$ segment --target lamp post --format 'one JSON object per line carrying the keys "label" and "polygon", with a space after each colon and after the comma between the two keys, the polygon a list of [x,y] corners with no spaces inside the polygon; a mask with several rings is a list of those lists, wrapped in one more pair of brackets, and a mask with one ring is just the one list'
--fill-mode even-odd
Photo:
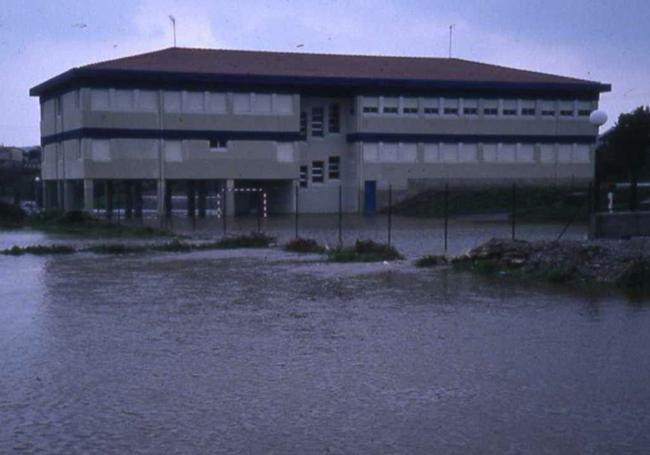
{"label": "lamp post", "polygon": [[40,202],[39,192],[40,186],[40,182],[41,180],[39,176],[34,177],[34,201],[36,205],[38,208],[42,208],[42,204]]}
{"label": "lamp post", "polygon": [[[595,214],[599,209],[599,198],[600,190],[599,192],[600,184],[599,179],[597,174],[596,163],[597,165],[596,146],[594,149],[594,158],[593,187],[593,195],[590,197],[593,197],[593,210]],[[603,125],[607,122],[608,117],[605,111],[600,110],[596,110],[590,114],[589,122],[597,128],[597,131],[595,145],[597,144],[598,132],[599,127]]]}

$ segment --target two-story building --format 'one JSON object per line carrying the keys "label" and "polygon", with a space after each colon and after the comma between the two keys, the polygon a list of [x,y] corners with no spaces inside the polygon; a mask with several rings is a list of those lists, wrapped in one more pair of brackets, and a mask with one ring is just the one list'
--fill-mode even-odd
{"label": "two-story building", "polygon": [[246,213],[255,194],[233,189],[261,188],[268,194],[270,213],[293,212],[297,190],[301,212],[331,212],[337,210],[339,186],[343,194],[345,212],[374,211],[390,184],[397,198],[419,188],[447,183],[470,185],[503,184],[515,181],[539,185],[586,181],[593,177],[596,127],[589,123],[589,114],[598,108],[599,94],[612,88],[601,83],[455,59],[315,54],[173,48],[74,68],[31,89],[31,95],[40,97],[45,199],[50,206],[91,209],[99,187],[109,198],[118,186],[126,192],[127,204],[140,211],[143,185],[156,186],[159,212],[170,210],[172,189],[182,189],[204,211],[206,194],[217,192],[226,195],[226,206],[229,213]]}

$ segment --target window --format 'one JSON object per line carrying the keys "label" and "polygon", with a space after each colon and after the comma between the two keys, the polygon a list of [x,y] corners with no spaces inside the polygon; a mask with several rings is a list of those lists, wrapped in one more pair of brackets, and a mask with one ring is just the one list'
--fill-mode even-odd
{"label": "window", "polygon": [[233,93],[233,105],[234,113],[247,113],[251,111],[251,93]]}
{"label": "window", "polygon": [[439,144],[424,144],[423,158],[424,162],[439,162]]}
{"label": "window", "polygon": [[338,104],[333,103],[329,105],[328,116],[329,114],[328,128],[329,133],[340,133],[340,109]]}
{"label": "window", "polygon": [[463,101],[463,114],[466,115],[470,116],[474,116],[478,115],[478,100],[474,99],[468,99]]}
{"label": "window", "polygon": [[226,93],[219,93],[209,92],[206,96],[206,112],[211,113],[226,113]]}
{"label": "window", "polygon": [[498,151],[497,157],[497,161],[504,162],[514,162],[516,155],[516,144],[501,144],[501,145]]}
{"label": "window", "polygon": [[312,116],[311,121],[311,133],[312,137],[323,137],[324,133],[323,120],[324,122],[324,111],[323,107],[313,107],[311,112]]}
{"label": "window", "polygon": [[378,97],[363,97],[363,113],[378,113],[379,101]]}
{"label": "window", "polygon": [[443,113],[446,115],[458,115],[459,111],[459,100],[457,99],[445,99],[444,102],[444,106]]}
{"label": "window", "polygon": [[274,97],[273,108],[274,112],[281,114],[293,114],[293,96],[288,94],[276,94]]}
{"label": "window", "polygon": [[498,116],[498,108],[494,107],[483,108],[483,114],[486,116]]}
{"label": "window", "polygon": [[164,143],[165,161],[172,162],[182,162],[182,141],[169,141],[165,140]]}
{"label": "window", "polygon": [[379,160],[378,151],[378,143],[363,143],[363,158],[365,162],[376,162]]}
{"label": "window", "polygon": [[323,183],[324,181],[324,162],[322,161],[313,161],[312,164],[312,183]]}
{"label": "window", "polygon": [[307,132],[308,116],[307,112],[303,111],[301,111],[300,116],[300,137],[302,140],[306,140],[307,136]]}
{"label": "window", "polygon": [[299,183],[300,187],[307,187],[308,185],[308,166],[304,165],[301,165],[299,169]]}
{"label": "window", "polygon": [[406,97],[402,99],[403,105],[402,111],[404,115],[417,115],[418,113],[418,98]]}
{"label": "window", "polygon": [[252,94],[253,106],[253,111],[256,113],[271,113],[272,103],[272,94],[267,94],[256,93]]}
{"label": "window", "polygon": [[112,95],[112,105],[115,110],[122,111],[130,111],[134,110],[134,90],[129,90],[115,89]]}
{"label": "window", "polygon": [[397,161],[402,162],[417,162],[417,143],[400,143],[398,151]]}
{"label": "window", "polygon": [[95,111],[108,110],[109,106],[109,90],[105,89],[91,89],[91,110]]}
{"label": "window", "polygon": [[397,97],[384,97],[383,100],[382,112],[385,114],[396,114],[398,113],[399,101]]}
{"label": "window", "polygon": [[440,111],[439,110],[439,99],[437,98],[425,98],[423,101],[423,111],[425,115],[438,115]]}
{"label": "window", "polygon": [[483,161],[488,162],[493,162],[497,161],[498,147],[498,145],[493,143],[489,143],[491,144],[483,144]]}
{"label": "window", "polygon": [[560,104],[560,116],[565,117],[573,117],[574,113],[574,106],[572,101],[561,101]]}
{"label": "window", "polygon": [[535,100],[533,100],[525,99],[521,101],[521,112],[522,116],[528,116],[528,117],[537,115],[536,114],[536,104]]}
{"label": "window", "polygon": [[379,149],[379,161],[384,162],[394,162],[398,161],[398,143],[381,143]]}
{"label": "window", "polygon": [[534,144],[518,144],[516,155],[516,160],[519,162],[534,162]]}
{"label": "window", "polygon": [[584,110],[582,109],[578,111],[578,116],[583,117],[589,117],[591,114],[591,110]]}
{"label": "window", "polygon": [[340,156],[331,156],[328,160],[328,175],[329,179],[340,179]]}
{"label": "window", "polygon": [[503,116],[516,116],[517,114],[517,100],[506,99],[508,100],[503,100],[503,108],[502,110]]}
{"label": "window", "polygon": [[477,161],[478,157],[478,144],[474,143],[469,143],[467,144],[460,144],[459,148],[458,157],[458,161],[463,162],[473,162]]}
{"label": "window", "polygon": [[555,144],[540,144],[540,162],[545,163],[555,163]]}
{"label": "window", "polygon": [[567,163],[571,162],[572,158],[573,144],[560,144],[558,147],[557,161],[561,163]]}
{"label": "window", "polygon": [[590,149],[589,145],[585,144],[576,144],[573,150],[572,161],[576,163],[590,163]]}
{"label": "window", "polygon": [[543,101],[542,104],[542,110],[541,112],[542,116],[547,117],[554,117],[556,113],[555,104],[555,102],[551,101]]}
{"label": "window", "polygon": [[204,112],[204,92],[184,92],[183,112],[192,113],[200,113]]}
{"label": "window", "polygon": [[227,151],[227,141],[224,139],[213,139],[209,141],[210,147],[210,151],[213,152],[223,152]]}
{"label": "window", "polygon": [[592,111],[592,106],[590,101],[578,101],[577,105],[578,115],[580,117],[589,117]]}
{"label": "window", "polygon": [[175,92],[167,91],[163,93],[163,106],[165,112],[174,113],[181,113],[181,92]]}
{"label": "window", "polygon": [[158,103],[157,92],[150,90],[139,90],[137,93],[137,109],[140,111],[154,111],[154,112],[158,110]]}
{"label": "window", "polygon": [[458,144],[443,143],[441,147],[440,154],[441,161],[448,162],[454,162],[458,160]]}

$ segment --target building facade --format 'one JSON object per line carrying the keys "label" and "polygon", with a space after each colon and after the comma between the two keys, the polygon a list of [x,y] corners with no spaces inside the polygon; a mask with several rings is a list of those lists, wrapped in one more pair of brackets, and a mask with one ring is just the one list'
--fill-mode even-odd
{"label": "building facade", "polygon": [[170,211],[172,191],[184,191],[192,201],[187,208],[194,213],[197,196],[199,213],[204,213],[206,194],[223,194],[227,213],[247,213],[256,205],[255,190],[264,190],[270,213],[293,212],[297,200],[301,212],[332,212],[337,210],[340,187],[345,212],[371,212],[385,203],[385,193],[390,184],[396,199],[423,188],[447,183],[469,185],[520,183],[550,185],[591,180],[594,167],[594,145],[598,130],[589,121],[589,115],[598,108],[599,94],[612,88],[605,84],[454,59],[308,54],[174,48],[75,68],[34,87],[30,93],[41,98],[42,174],[47,205],[70,209],[92,209],[100,192],[105,199],[124,191],[128,207],[141,212],[143,187],[156,189],[159,212]]}

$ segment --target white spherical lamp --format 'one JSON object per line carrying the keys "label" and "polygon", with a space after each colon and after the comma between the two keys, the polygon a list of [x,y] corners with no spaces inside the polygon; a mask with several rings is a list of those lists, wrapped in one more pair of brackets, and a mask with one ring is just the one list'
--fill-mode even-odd
{"label": "white spherical lamp", "polygon": [[590,114],[590,116],[589,120],[591,124],[599,127],[605,124],[606,123],[608,118],[606,112],[600,110],[596,110]]}

